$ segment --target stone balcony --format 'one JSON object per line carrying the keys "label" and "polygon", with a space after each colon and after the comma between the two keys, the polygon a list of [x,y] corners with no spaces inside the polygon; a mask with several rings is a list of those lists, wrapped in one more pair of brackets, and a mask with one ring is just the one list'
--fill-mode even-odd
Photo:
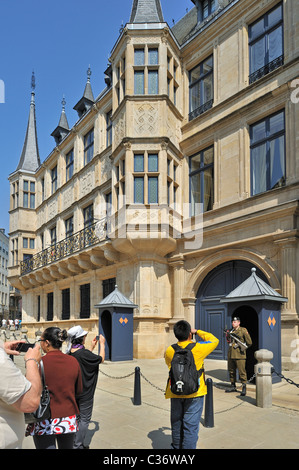
{"label": "stone balcony", "polygon": [[33,288],[37,286],[78,274],[89,270],[107,265],[108,260],[115,260],[115,254],[111,252],[111,242],[108,237],[106,227],[108,219],[104,218],[62,240],[35,254],[29,259],[20,262],[20,266],[17,274],[14,270],[11,274],[15,279],[14,286],[23,289]]}

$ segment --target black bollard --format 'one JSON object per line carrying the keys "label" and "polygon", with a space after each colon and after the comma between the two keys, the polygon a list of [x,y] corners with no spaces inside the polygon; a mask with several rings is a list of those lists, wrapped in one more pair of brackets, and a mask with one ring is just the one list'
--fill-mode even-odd
{"label": "black bollard", "polygon": [[214,427],[214,421],[213,400],[213,385],[212,378],[211,380],[210,378],[206,380],[207,390],[207,394],[205,398],[205,424],[204,426],[208,428]]}
{"label": "black bollard", "polygon": [[135,406],[141,405],[141,392],[140,373],[140,368],[136,366],[135,371],[134,390],[134,397],[133,402]]}

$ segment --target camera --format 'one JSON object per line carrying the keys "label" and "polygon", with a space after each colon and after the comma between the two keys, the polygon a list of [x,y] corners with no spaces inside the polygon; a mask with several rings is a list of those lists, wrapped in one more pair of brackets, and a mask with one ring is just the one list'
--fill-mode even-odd
{"label": "camera", "polygon": [[34,344],[28,343],[19,343],[16,349],[16,351],[21,352],[27,352],[29,348],[33,348],[34,346]]}

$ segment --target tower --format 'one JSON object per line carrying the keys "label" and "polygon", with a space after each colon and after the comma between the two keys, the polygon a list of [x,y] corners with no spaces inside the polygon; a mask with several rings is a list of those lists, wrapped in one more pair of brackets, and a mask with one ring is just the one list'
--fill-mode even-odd
{"label": "tower", "polygon": [[23,148],[18,165],[15,171],[9,175],[10,189],[10,247],[9,245],[10,266],[8,276],[10,283],[18,289],[22,289],[22,284],[19,277],[20,272],[19,265],[20,261],[31,258],[34,252],[35,244],[36,210],[35,212],[36,198],[36,180],[35,173],[40,165],[40,159],[38,145],[35,106],[35,76],[33,71],[31,82],[31,97],[28,122]]}

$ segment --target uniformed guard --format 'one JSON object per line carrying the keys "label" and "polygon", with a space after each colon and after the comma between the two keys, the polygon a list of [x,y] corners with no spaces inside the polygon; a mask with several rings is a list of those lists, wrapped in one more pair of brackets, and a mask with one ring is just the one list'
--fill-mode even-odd
{"label": "uniformed guard", "polygon": [[225,392],[236,392],[236,371],[238,368],[239,375],[242,385],[242,389],[241,396],[245,396],[246,394],[247,373],[246,372],[246,349],[252,345],[252,341],[250,336],[246,328],[240,326],[240,317],[232,317],[232,331],[226,330],[226,338],[229,344],[228,357],[228,367],[231,385],[231,387]]}

